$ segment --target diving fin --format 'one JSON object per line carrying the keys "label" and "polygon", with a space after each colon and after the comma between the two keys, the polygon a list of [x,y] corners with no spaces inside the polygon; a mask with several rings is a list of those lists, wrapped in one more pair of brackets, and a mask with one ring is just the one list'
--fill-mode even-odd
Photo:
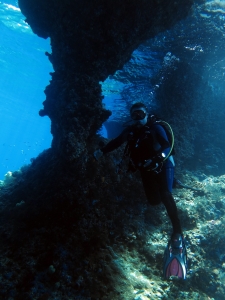
{"label": "diving fin", "polygon": [[164,278],[168,278],[167,279],[171,276],[175,276],[179,278],[186,279],[187,267],[187,253],[185,244],[185,240],[181,234],[173,234],[165,250],[164,255],[164,263],[163,272]]}

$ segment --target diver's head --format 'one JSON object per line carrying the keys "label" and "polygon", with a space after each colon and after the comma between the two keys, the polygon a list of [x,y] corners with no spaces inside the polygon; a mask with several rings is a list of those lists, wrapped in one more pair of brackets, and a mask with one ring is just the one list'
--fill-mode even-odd
{"label": "diver's head", "polygon": [[130,114],[132,119],[134,120],[136,125],[142,125],[142,126],[146,125],[148,119],[147,108],[143,103],[139,102],[134,104],[133,104],[130,110]]}

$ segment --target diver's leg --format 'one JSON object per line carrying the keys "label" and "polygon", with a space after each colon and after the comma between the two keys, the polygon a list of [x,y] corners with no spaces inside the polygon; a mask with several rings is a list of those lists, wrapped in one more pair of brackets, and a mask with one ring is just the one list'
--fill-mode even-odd
{"label": "diver's leg", "polygon": [[165,207],[172,224],[173,228],[173,234],[178,234],[176,233],[182,234],[182,231],[180,221],[178,215],[177,207],[174,199],[172,195],[172,190],[174,175],[174,167],[169,165],[169,166],[163,168],[162,172],[159,175],[161,183],[161,187],[160,192],[161,196],[161,200]]}
{"label": "diver's leg", "polygon": [[162,202],[166,208],[169,217],[172,223],[174,233],[182,233],[180,222],[178,215],[176,204],[173,197],[171,193],[172,189],[173,181],[174,168],[172,167],[170,168],[163,168],[162,172],[158,174],[154,172],[142,171],[140,172],[146,196],[148,200],[151,205],[157,205]]}
{"label": "diver's leg", "polygon": [[173,233],[175,234],[180,233],[178,234],[182,234],[182,231],[180,221],[178,215],[176,204],[172,195],[169,191],[162,191],[161,194],[162,198],[161,198],[164,205],[167,211],[169,217],[171,221],[173,228]]}
{"label": "diver's leg", "polygon": [[161,203],[161,196],[159,191],[160,187],[157,180],[157,176],[156,173],[142,170],[140,173],[141,175],[142,181],[146,196],[150,204],[154,206],[155,205],[157,205]]}
{"label": "diver's leg", "polygon": [[165,278],[169,278],[171,276],[176,276],[185,279],[187,272],[187,253],[185,245],[185,241],[183,236],[180,221],[178,216],[177,207],[175,201],[172,195],[173,176],[174,170],[173,166],[167,165],[167,167],[163,170],[161,175],[162,185],[164,187],[161,191],[161,198],[164,205],[165,206],[173,227],[173,233],[169,241],[164,253],[164,262],[163,273]]}

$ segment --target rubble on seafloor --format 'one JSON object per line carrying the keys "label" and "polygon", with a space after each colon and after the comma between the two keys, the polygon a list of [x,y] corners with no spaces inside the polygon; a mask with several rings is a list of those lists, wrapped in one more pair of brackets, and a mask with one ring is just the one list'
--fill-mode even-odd
{"label": "rubble on seafloor", "polygon": [[[164,250],[171,232],[171,225],[163,206],[152,207],[146,202],[139,180],[134,175],[130,175],[129,182],[122,177],[118,178],[114,188],[117,194],[115,202],[106,204],[100,197],[91,201],[89,210],[93,217],[85,215],[81,217],[78,223],[81,228],[72,228],[59,220],[54,220],[54,228],[50,221],[38,228],[38,223],[29,231],[23,221],[14,223],[10,220],[1,226],[0,283],[0,299],[114,299],[122,300],[167,299],[224,299],[225,289],[225,256],[223,251],[225,242],[224,230],[225,224],[225,176],[214,177],[188,171],[182,173],[182,182],[196,190],[180,188],[174,189],[174,195],[178,208],[185,235],[188,254],[188,273],[186,281],[175,278],[166,281],[162,276],[162,267]],[[20,227],[18,241],[14,236],[13,245],[10,236],[16,223]],[[104,187],[111,184],[110,177],[101,179],[101,190],[106,194]],[[128,189],[130,183],[136,181],[137,194],[133,193],[133,200]],[[22,211],[27,205],[26,199],[21,206],[17,198],[16,208],[17,212]],[[1,212],[8,208],[6,204],[1,201]],[[46,219],[53,215],[44,213]],[[98,234],[103,236],[96,237],[96,230],[100,230]],[[7,184],[15,184],[14,180]],[[4,189],[4,182],[0,187]]]}
{"label": "rubble on seafloor", "polygon": [[[176,278],[172,278],[168,281],[162,280],[162,259],[170,228],[166,213],[163,214],[163,223],[160,227],[155,226],[154,230],[151,234],[146,231],[142,247],[135,247],[135,240],[133,240],[133,249],[118,257],[118,262],[125,273],[127,279],[131,284],[134,297],[129,299],[143,300],[146,299],[224,299],[225,285],[225,257],[223,249],[225,242],[225,237],[224,233],[225,225],[225,176],[214,177],[201,174],[195,174],[188,172],[183,176],[183,180],[191,186],[200,190],[178,189],[174,189],[174,194],[181,218],[183,224],[188,252],[188,275],[186,281],[182,281]],[[117,299],[127,299],[125,297]]]}

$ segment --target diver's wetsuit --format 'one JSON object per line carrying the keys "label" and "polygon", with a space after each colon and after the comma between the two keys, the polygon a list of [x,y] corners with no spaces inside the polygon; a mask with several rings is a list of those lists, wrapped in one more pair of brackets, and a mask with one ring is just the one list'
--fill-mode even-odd
{"label": "diver's wetsuit", "polygon": [[[182,230],[178,216],[176,204],[172,195],[172,189],[174,177],[174,166],[172,161],[170,158],[163,162],[163,166],[161,172],[157,173],[153,171],[148,171],[142,168],[139,168],[144,188],[147,198],[151,205],[157,205],[162,202],[166,208],[168,214],[171,220],[173,228],[173,233],[177,233],[181,234]],[[151,132],[154,132],[155,139],[157,142],[157,146],[158,150],[151,153],[152,157],[158,154],[163,152],[167,156],[170,151],[170,144],[164,128],[158,124],[147,124],[142,128],[146,127],[149,128]],[[100,150],[105,154],[114,150],[123,144],[123,143],[128,141],[130,135],[135,128],[135,126],[127,126],[118,137],[112,140],[105,146]]]}

